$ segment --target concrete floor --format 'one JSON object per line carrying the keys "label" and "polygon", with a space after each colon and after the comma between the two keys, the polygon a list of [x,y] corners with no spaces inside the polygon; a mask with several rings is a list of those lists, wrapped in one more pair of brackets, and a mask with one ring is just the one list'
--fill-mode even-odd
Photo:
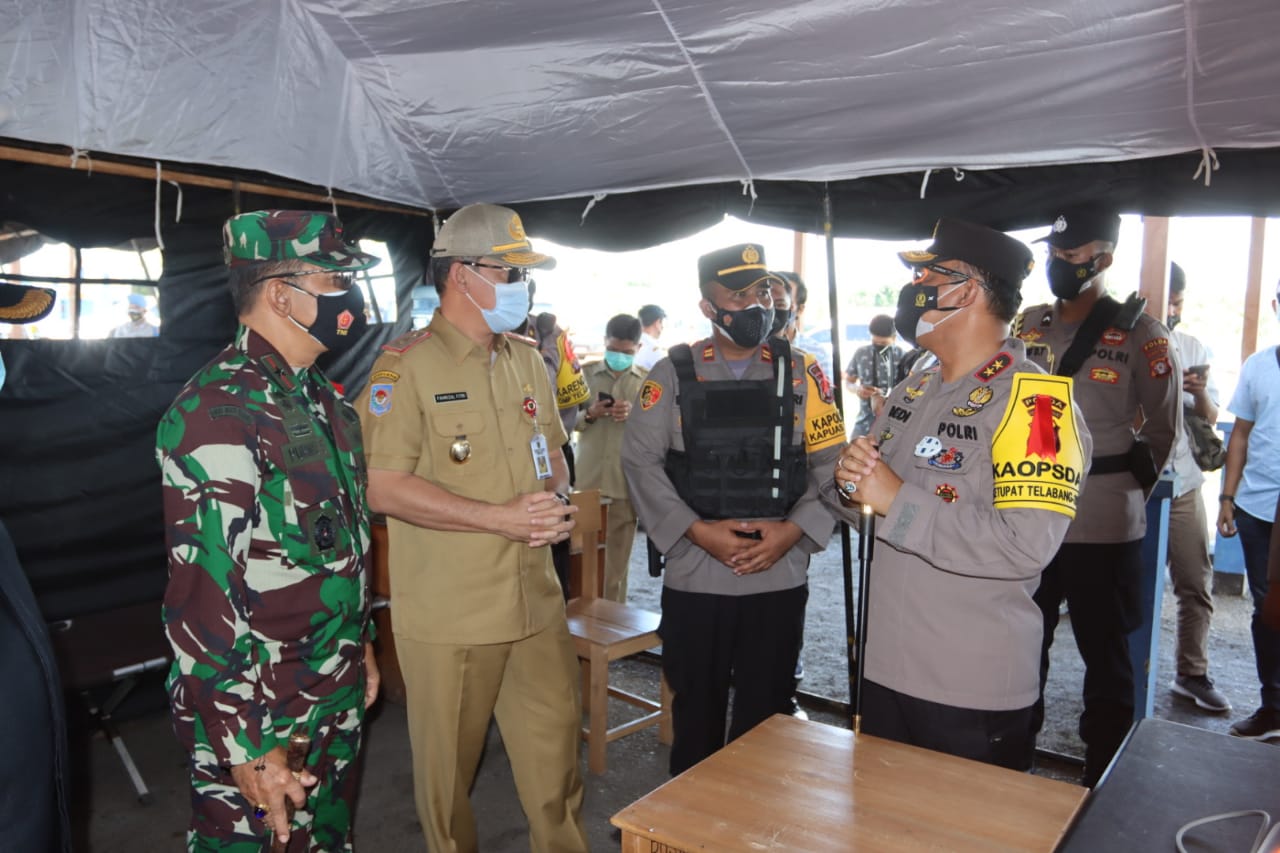
{"label": "concrete floor", "polygon": [[[74,811],[78,850],[87,853],[127,853],[182,849],[187,815],[187,782],[183,757],[171,734],[159,676],[148,678],[123,714],[119,727],[154,798],[149,805],[140,805],[110,745],[100,735],[79,744]],[[412,802],[412,772],[403,707],[383,702],[367,728],[364,774],[356,823],[358,850],[392,853],[426,850]],[[1236,707],[1230,715],[1207,715],[1170,696],[1166,687],[1172,676],[1172,597],[1166,593],[1162,618],[1162,648],[1155,716],[1224,732],[1231,721],[1251,713],[1258,699],[1245,597],[1219,596],[1210,651],[1214,677]],[[608,818],[667,780],[667,751],[650,728],[609,745],[609,771],[601,777],[586,773],[584,817],[593,850],[618,849]],[[848,697],[838,548],[816,557],[811,574],[811,593],[807,623],[804,690],[844,701]],[[493,729],[472,797],[483,851],[528,851],[526,829],[499,734]],[[1082,671],[1066,619],[1056,637],[1048,696],[1049,713],[1041,744],[1059,753],[1082,754],[1075,731]],[[642,660],[616,662],[612,677],[633,691],[656,698],[659,675],[655,663]],[[638,547],[631,572],[631,601],[657,611],[660,582],[648,577]],[[1045,761],[1035,772],[1074,782],[1079,771],[1068,763]],[[812,720],[843,726],[843,718],[826,706],[810,706]]]}

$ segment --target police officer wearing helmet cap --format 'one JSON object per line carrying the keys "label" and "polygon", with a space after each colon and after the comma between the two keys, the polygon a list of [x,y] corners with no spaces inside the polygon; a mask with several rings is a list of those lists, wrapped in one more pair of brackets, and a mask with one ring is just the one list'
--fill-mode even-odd
{"label": "police officer wearing helmet cap", "polygon": [[[1026,343],[1030,357],[1051,374],[1075,376],[1075,396],[1095,441],[1089,476],[1076,516],[1058,553],[1046,568],[1036,598],[1043,615],[1044,632],[1041,665],[1042,697],[1049,666],[1049,652],[1064,597],[1071,613],[1070,623],[1086,669],[1080,733],[1086,746],[1084,783],[1094,786],[1129,730],[1134,714],[1134,678],[1126,636],[1140,625],[1141,543],[1146,530],[1145,502],[1158,473],[1169,460],[1181,426],[1181,373],[1165,326],[1142,312],[1143,302],[1135,295],[1123,304],[1107,296],[1105,274],[1112,264],[1121,222],[1117,212],[1097,204],[1063,209],[1054,217],[1049,233],[1038,241],[1048,244],[1047,278],[1057,301],[1026,309],[1015,322],[1014,333]],[[1043,697],[1032,725],[1037,733],[1043,721]],[[1134,424],[1141,422],[1142,444],[1135,444]]]}
{"label": "police officer wearing helmet cap", "polygon": [[899,253],[914,275],[900,293],[894,323],[900,335],[934,354],[939,363],[905,379],[892,390],[869,435],[853,439],[822,486],[822,494],[841,519],[852,521],[865,506],[881,517],[869,576],[864,682],[859,686],[864,733],[1020,770],[1030,769],[1034,745],[1030,722],[1039,687],[1040,617],[1033,597],[1042,568],[1054,554],[1074,514],[1082,469],[1091,447],[1088,431],[1074,406],[1069,381],[1046,376],[1007,329],[1019,303],[1021,282],[1032,266],[1030,250],[1016,239],[971,222],[940,219],[928,249]]}
{"label": "police officer wearing helmet cap", "polygon": [[[372,643],[368,515],[359,417],[314,363],[322,353],[347,349],[364,327],[363,297],[351,274],[378,263],[343,236],[341,222],[326,212],[264,209],[234,216],[223,225],[223,243],[231,294],[240,323],[232,342],[185,385],[158,425],[156,440],[167,534],[169,575],[162,618],[174,655],[168,683],[175,733],[190,755],[192,816],[187,832],[190,849],[265,849],[271,836],[295,849],[350,849],[363,715],[377,696],[379,679]],[[294,733],[310,737],[305,772],[291,772],[286,750]],[[298,808],[291,821],[286,802]]]}
{"label": "police officer wearing helmet cap", "polygon": [[529,317],[528,271],[552,268],[555,259],[534,250],[515,211],[497,205],[473,203],[447,218],[431,251],[429,274],[441,299],[429,325],[384,346],[358,403],[367,438],[371,507],[388,515],[389,561],[397,651],[406,687],[418,816],[430,851],[476,851],[476,827],[469,797],[491,718],[496,717],[530,829],[531,850],[586,851],[581,809],[579,667],[549,546],[567,539],[575,523],[568,497],[569,475],[561,447],[568,441],[548,374],[534,340],[511,333]]}
{"label": "police officer wearing helmet cap", "polygon": [[768,339],[773,320],[772,281],[761,246],[742,243],[699,258],[700,309],[713,325],[713,334],[691,345],[678,345],[648,373],[623,437],[622,461],[635,509],[651,540],[666,555],[661,622],[664,673],[675,694],[670,772],[678,774],[723,746],[729,687],[735,688],[729,738],[734,739],[774,713],[789,713],[808,593],[806,579],[809,556],[825,547],[832,530],[831,519],[818,501],[815,471],[829,470],[844,442],[844,424],[833,402],[830,384],[813,357],[792,349],[783,338]]}

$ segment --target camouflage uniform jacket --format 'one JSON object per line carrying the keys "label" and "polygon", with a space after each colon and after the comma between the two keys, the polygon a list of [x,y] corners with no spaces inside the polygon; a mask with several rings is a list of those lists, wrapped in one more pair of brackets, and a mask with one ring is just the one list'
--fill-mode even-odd
{"label": "camouflage uniform jacket", "polygon": [[358,417],[315,367],[296,373],[265,339],[241,326],[233,343],[189,381],[162,419],[157,434],[157,454],[162,468],[170,578],[164,600],[164,622],[175,656],[168,683],[178,738],[198,761],[227,766],[251,760],[282,742],[297,724],[311,729],[333,715],[362,707],[364,685],[363,644],[370,637],[368,578],[369,526],[365,495],[367,479]]}

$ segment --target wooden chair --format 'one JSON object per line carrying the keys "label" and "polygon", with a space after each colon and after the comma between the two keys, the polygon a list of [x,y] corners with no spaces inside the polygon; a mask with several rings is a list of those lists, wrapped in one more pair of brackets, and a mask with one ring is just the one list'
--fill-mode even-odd
{"label": "wooden chair", "polygon": [[[607,769],[606,743],[657,724],[660,742],[669,744],[672,740],[670,707],[672,695],[663,677],[660,684],[660,701],[656,702],[608,684],[609,662],[661,645],[657,632],[660,616],[648,610],[599,598],[598,570],[601,549],[596,546],[601,528],[600,496],[597,489],[572,494],[571,499],[579,509],[571,550],[580,568],[581,594],[567,604],[568,624],[582,668],[582,693],[584,710],[588,719],[582,734],[588,745],[588,768],[592,773],[603,774]],[[612,728],[608,728],[608,700],[610,696],[647,711],[644,716]]]}

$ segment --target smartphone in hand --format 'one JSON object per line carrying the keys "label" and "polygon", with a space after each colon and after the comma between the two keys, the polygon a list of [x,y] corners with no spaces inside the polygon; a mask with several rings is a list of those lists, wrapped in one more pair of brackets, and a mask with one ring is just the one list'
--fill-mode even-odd
{"label": "smartphone in hand", "polygon": [[598,394],[598,400],[608,406],[612,406],[616,399],[610,394],[601,390]]}
{"label": "smartphone in hand", "polygon": [[1202,378],[1206,377],[1210,367],[1208,364],[1202,364],[1200,365],[1195,365],[1184,368],[1189,372],[1193,373]]}

